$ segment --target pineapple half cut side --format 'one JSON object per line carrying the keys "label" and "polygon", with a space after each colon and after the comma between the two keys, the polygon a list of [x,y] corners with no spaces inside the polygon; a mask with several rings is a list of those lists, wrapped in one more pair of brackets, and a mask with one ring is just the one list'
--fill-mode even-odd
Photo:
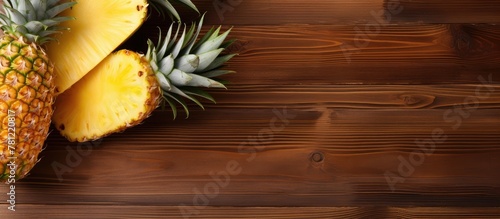
{"label": "pineapple half cut side", "polygon": [[149,114],[158,106],[160,94],[160,90],[157,85],[155,76],[147,61],[143,59],[141,55],[128,50],[121,50],[112,54],[105,59],[94,69],[82,79],[82,83],[76,83],[70,90],[58,96],[56,108],[56,114],[54,114],[54,122],[58,130],[69,140],[82,142],[97,139],[103,136],[116,132],[121,131],[140,122],[139,118]]}
{"label": "pineapple half cut side", "polygon": [[56,93],[61,93],[78,81],[95,67],[116,48],[139,28],[146,18],[148,2],[144,0],[78,0],[78,3],[68,11],[64,12],[63,16],[73,16],[75,20],[67,22],[66,26],[72,30],[56,36],[56,40],[48,44],[47,49],[48,56],[55,64],[55,75]]}
{"label": "pineapple half cut side", "polygon": [[148,11],[152,7],[162,13],[166,13],[174,19],[180,20],[180,16],[174,7],[171,2],[176,2],[181,3],[198,12],[198,10],[191,0],[79,0],[78,3],[70,10],[64,12],[63,16],[70,16],[77,19],[67,22],[67,27],[72,30],[64,34],[56,36],[57,41],[50,43],[47,48],[48,55],[54,63],[57,63],[55,67],[56,80],[55,81],[57,94],[62,93],[78,81],[88,73],[96,66],[107,56],[134,33],[145,21],[148,15]]}
{"label": "pineapple half cut side", "polygon": [[190,29],[181,29],[182,24],[177,26],[176,32],[171,24],[164,39],[160,32],[160,40],[155,44],[148,39],[148,52],[144,55],[126,50],[121,50],[112,54],[105,59],[94,69],[69,89],[60,95],[56,101],[53,122],[62,135],[71,141],[86,141],[98,139],[113,133],[122,131],[141,122],[150,115],[160,103],[171,106],[174,119],[177,114],[177,106],[181,106],[188,117],[189,113],[185,100],[191,101],[204,108],[198,97],[214,102],[213,98],[203,88],[225,88],[225,85],[216,78],[235,71],[219,69],[236,54],[221,53],[234,41],[224,41],[231,30],[220,33],[221,27],[211,29],[197,41],[201,29],[203,20],[203,15],[197,27],[193,24]]}

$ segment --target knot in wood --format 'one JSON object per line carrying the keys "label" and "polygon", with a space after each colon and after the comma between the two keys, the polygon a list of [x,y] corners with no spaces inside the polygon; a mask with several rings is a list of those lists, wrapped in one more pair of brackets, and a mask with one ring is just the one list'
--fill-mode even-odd
{"label": "knot in wood", "polygon": [[407,106],[416,104],[420,102],[420,100],[413,95],[402,95],[401,97],[403,100],[405,105],[407,105]]}
{"label": "knot in wood", "polygon": [[249,44],[250,44],[250,41],[242,40],[237,40],[227,48],[225,49],[225,53],[232,54],[240,54],[244,53],[247,49]]}
{"label": "knot in wood", "polygon": [[312,153],[311,156],[311,161],[317,163],[323,162],[324,160],[324,155],[323,153],[319,151],[316,151]]}
{"label": "knot in wood", "polygon": [[432,95],[420,94],[403,94],[399,96],[405,106],[413,108],[420,108],[427,107],[433,104],[436,98],[436,97]]}
{"label": "knot in wood", "polygon": [[450,30],[452,37],[452,46],[460,57],[464,57],[471,56],[472,48],[471,43],[472,45],[473,39],[469,33],[468,33],[465,25],[460,25],[454,24],[450,26]]}

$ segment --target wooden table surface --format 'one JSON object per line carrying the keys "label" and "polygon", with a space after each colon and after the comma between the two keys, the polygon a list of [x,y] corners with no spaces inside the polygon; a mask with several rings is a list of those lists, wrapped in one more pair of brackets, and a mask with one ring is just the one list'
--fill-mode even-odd
{"label": "wooden table surface", "polygon": [[[16,184],[16,212],[7,211],[7,202],[0,202],[0,218],[209,218],[500,218],[500,25],[500,2],[496,0],[462,0],[448,1],[426,0],[315,0],[251,0],[211,1],[194,0],[201,11],[208,11],[205,30],[212,25],[224,24],[224,28],[234,27],[230,37],[240,39],[230,50],[240,54],[226,66],[239,72],[224,78],[232,82],[227,90],[213,91],[218,104],[207,103],[205,111],[193,108],[190,118],[173,120],[170,113],[158,111],[141,125],[96,142],[81,144],[68,142],[55,131],[51,133],[41,160],[26,179]],[[148,37],[156,24],[152,22],[145,25],[129,42],[129,47]],[[7,199],[7,187],[0,187],[1,200]]]}

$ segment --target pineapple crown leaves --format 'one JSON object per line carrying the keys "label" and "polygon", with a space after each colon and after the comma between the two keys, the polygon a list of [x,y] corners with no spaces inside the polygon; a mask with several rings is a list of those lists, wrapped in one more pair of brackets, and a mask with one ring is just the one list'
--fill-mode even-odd
{"label": "pineapple crown leaves", "polygon": [[25,37],[28,41],[36,43],[40,45],[56,39],[50,37],[52,34],[59,33],[63,30],[68,30],[65,28],[58,26],[62,22],[75,19],[71,17],[60,17],[57,15],[76,4],[76,2],[70,2],[60,3],[60,0],[5,0],[3,6],[4,14],[0,14],[0,22],[2,30],[6,33],[19,37]]}
{"label": "pineapple crown leaves", "polygon": [[202,98],[210,101],[215,102],[214,98],[200,88],[226,88],[224,84],[215,77],[236,72],[228,70],[222,70],[219,68],[237,54],[222,54],[222,51],[230,45],[233,41],[224,41],[232,29],[230,29],[220,35],[220,27],[216,28],[211,28],[201,39],[197,41],[203,22],[204,14],[197,26],[193,24],[187,31],[185,24],[181,33],[181,24],[177,25],[177,29],[174,34],[174,23],[170,26],[164,39],[161,32],[157,45],[148,39],[148,50],[145,57],[149,62],[155,74],[162,89],[165,102],[169,104],[172,109],[175,120],[177,113],[177,104],[180,104],[186,113],[186,118],[190,115],[184,98],[189,100],[204,108],[197,98]]}
{"label": "pineapple crown leaves", "polygon": [[[150,0],[150,2],[153,7],[157,11],[162,15],[164,16],[164,15],[166,11],[172,20],[175,18],[178,22],[179,21],[181,20],[179,14],[172,4],[172,0]],[[197,8],[194,3],[190,0],[173,0],[174,2],[178,2],[183,4],[187,6],[193,10],[199,13],[198,9]]]}

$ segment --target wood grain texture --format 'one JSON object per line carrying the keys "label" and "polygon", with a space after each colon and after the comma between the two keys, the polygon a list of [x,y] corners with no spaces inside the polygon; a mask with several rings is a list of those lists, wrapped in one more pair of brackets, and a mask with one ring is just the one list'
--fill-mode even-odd
{"label": "wood grain texture", "polygon": [[[458,105],[466,105],[466,108],[481,108],[498,109],[500,98],[500,85],[488,83],[482,84],[426,85],[303,85],[283,85],[279,86],[271,85],[250,85],[232,84],[228,86],[232,92],[218,90],[212,92],[218,101],[217,107],[232,108],[247,108],[288,107],[308,109],[323,108],[374,109],[437,109],[454,108]],[[484,82],[491,81],[496,83],[492,77],[481,78]]]}
{"label": "wood grain texture", "polygon": [[[466,0],[444,1],[418,0],[319,0],[315,1],[291,0],[266,1],[262,0],[194,0],[201,12],[208,11],[203,32],[213,25],[222,24],[224,29],[233,28],[230,37],[239,39],[229,50],[240,54],[225,67],[239,72],[223,78],[231,82],[226,90],[212,90],[218,104],[207,103],[205,112],[191,103],[191,118],[172,120],[170,111],[157,111],[141,125],[92,143],[70,143],[55,132],[51,133],[40,161],[27,178],[16,184],[16,212],[7,211],[7,202],[0,202],[0,218],[196,218],[500,218],[500,46],[500,2],[495,0]],[[171,23],[152,14],[150,20],[122,47],[143,52],[147,38],[156,38],[157,26]],[[185,22],[198,19],[197,13],[181,8]],[[0,200],[7,199],[8,187],[0,187]],[[390,11],[392,1],[403,8],[398,13]],[[216,11],[214,3],[227,9],[222,15]]]}
{"label": "wood grain texture", "polygon": [[[241,172],[230,175],[227,185],[219,188],[216,196],[207,201],[214,206],[364,206],[368,205],[402,206],[463,206],[492,207],[500,205],[500,176],[498,170],[500,120],[494,116],[500,113],[499,109],[480,109],[454,129],[453,124],[443,121],[444,110],[369,110],[341,109],[336,110],[320,109],[314,110],[288,109],[289,123],[280,131],[273,132],[271,137],[258,137],[262,130],[270,127],[270,120],[275,117],[273,109],[218,109],[212,108],[209,115],[196,110],[190,119],[176,122],[169,122],[164,115],[157,114],[146,124],[107,138],[89,152],[85,146],[68,143],[56,135],[51,136],[44,157],[34,170],[29,178],[18,185],[18,199],[25,203],[68,204],[91,203],[141,205],[192,205],[197,193],[215,181],[211,175],[227,170],[228,163],[236,163]],[[409,160],[412,153],[422,151],[416,140],[432,139],[433,133],[439,127],[447,139],[442,142],[437,142],[434,151],[424,157],[422,163],[414,166],[415,170],[392,188],[384,175],[388,171],[400,175],[400,157]],[[55,163],[74,166],[58,180]],[[67,158],[69,153],[67,146],[76,151],[83,150],[80,163],[77,158]],[[276,123],[277,128],[284,124]]]}
{"label": "wood grain texture", "polygon": [[[344,0],[315,0],[314,2],[297,0],[279,1],[253,0],[193,0],[202,12],[207,10],[207,24],[230,24],[234,25],[253,24],[275,25],[299,23],[322,24],[384,23],[408,24],[421,23],[500,23],[500,3],[495,0],[465,0],[445,1],[423,0],[358,0],[354,1]],[[196,14],[184,9],[183,13],[196,18]]]}
{"label": "wood grain texture", "polygon": [[[236,70],[238,74],[228,76],[227,80],[240,84],[271,84],[275,85],[318,84],[404,84],[479,83],[478,76],[486,77],[491,74],[496,78],[500,77],[500,27],[496,25],[456,25],[378,26],[366,33],[365,26],[323,25],[294,25],[278,26],[270,25],[268,26],[239,26],[233,29],[231,37],[239,40],[229,51],[240,54],[228,64],[227,68]],[[137,35],[124,47],[146,52],[147,35]],[[157,24],[153,23],[142,27],[153,31]]]}
{"label": "wood grain texture", "polygon": [[[440,218],[445,219],[452,218],[463,219],[478,218],[497,218],[500,208],[406,208],[384,207],[312,207],[304,208],[278,207],[206,207],[202,209],[205,213],[204,216],[194,215],[190,218],[222,219],[223,218],[258,218],[281,219],[329,219],[333,218],[344,219],[399,218],[399,219],[414,218]],[[189,211],[190,209],[186,207],[179,208],[175,207],[137,206],[99,206],[69,205],[57,207],[49,205],[24,205],[23,208],[28,208],[33,210],[52,219],[58,219],[77,218],[84,214],[88,218],[112,219],[133,218],[179,218],[179,211]],[[10,214],[10,219],[24,219],[32,215],[21,212],[17,214]],[[5,210],[0,209],[0,213]]]}
{"label": "wood grain texture", "polygon": [[[240,27],[234,31],[233,36],[241,41],[241,50],[237,50],[240,54],[229,66],[241,73],[228,78],[239,83],[274,84],[318,84],[375,83],[379,84],[392,83],[446,83],[477,82],[477,75],[492,74],[499,77],[500,67],[500,29],[496,26],[471,26],[423,25],[421,26],[393,26],[381,27],[378,34],[360,36],[356,29],[364,27],[350,26],[326,26],[280,27],[276,26],[260,27]],[[278,80],[285,77],[288,80]]]}

